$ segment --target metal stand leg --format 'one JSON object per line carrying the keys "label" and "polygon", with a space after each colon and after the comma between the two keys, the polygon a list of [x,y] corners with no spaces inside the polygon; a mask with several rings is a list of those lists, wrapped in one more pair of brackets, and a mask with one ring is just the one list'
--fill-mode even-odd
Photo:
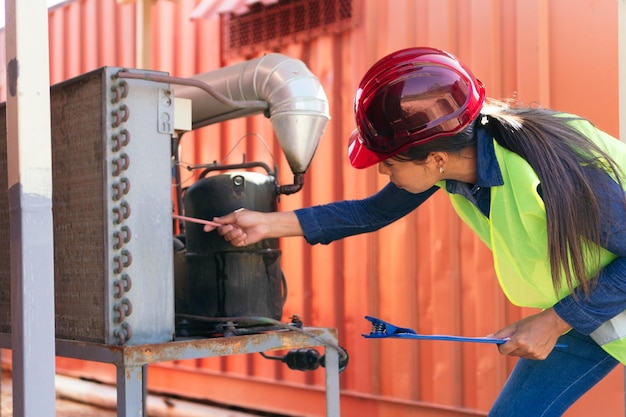
{"label": "metal stand leg", "polygon": [[326,417],[340,417],[340,398],[339,375],[339,354],[335,349],[327,347],[325,349],[325,366],[326,388]]}
{"label": "metal stand leg", "polygon": [[143,395],[143,366],[131,366],[117,365],[117,417],[141,417],[145,416],[144,412]]}
{"label": "metal stand leg", "polygon": [[148,381],[148,365],[143,365],[142,368],[142,387],[143,385],[142,394],[142,410],[143,412],[142,416],[146,417],[148,416],[147,409],[147,403],[148,387],[147,389]]}

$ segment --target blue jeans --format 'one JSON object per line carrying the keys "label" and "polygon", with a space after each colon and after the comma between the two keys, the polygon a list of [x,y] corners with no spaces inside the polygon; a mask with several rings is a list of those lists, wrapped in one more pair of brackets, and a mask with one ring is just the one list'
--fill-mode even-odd
{"label": "blue jeans", "polygon": [[560,337],[558,343],[567,344],[568,348],[555,348],[544,361],[519,359],[515,367],[489,413],[489,417],[546,417],[561,416],[572,404],[616,367],[620,363],[609,355],[590,338],[574,330]]}

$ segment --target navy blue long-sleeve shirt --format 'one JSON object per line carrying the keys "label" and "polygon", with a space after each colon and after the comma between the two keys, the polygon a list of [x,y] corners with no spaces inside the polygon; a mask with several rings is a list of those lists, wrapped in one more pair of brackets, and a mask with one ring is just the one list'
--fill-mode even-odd
{"label": "navy blue long-sleeve shirt", "polygon": [[[625,193],[607,174],[606,179],[609,184],[609,191],[598,191],[601,197],[602,231],[606,249],[619,256],[600,272],[597,282],[588,296],[576,291],[577,297],[569,295],[553,306],[557,314],[575,329],[588,335],[603,323],[626,309],[626,210],[620,198],[610,198]],[[401,218],[414,210],[439,189],[437,185],[421,193],[413,194],[390,183],[376,194],[361,200],[348,200],[296,210],[296,214],[308,243],[313,244],[321,243],[326,244],[345,237],[377,230]],[[477,140],[477,180],[475,186],[458,181],[446,180],[446,188],[449,193],[460,194],[477,206],[485,216],[489,216],[490,188],[503,183],[491,136],[484,129],[479,129]]]}

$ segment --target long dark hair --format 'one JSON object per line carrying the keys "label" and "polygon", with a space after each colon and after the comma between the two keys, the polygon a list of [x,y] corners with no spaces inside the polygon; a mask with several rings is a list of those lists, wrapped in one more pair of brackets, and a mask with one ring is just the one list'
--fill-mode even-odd
{"label": "long dark hair", "polygon": [[[458,152],[462,147],[475,146],[474,131],[479,124],[488,131],[499,144],[524,158],[539,177],[542,196],[546,210],[549,257],[553,287],[557,293],[561,287],[563,273],[570,292],[578,286],[588,295],[593,281],[599,272],[600,248],[607,243],[602,242],[601,215],[605,215],[605,220],[610,221],[602,211],[598,195],[609,195],[608,173],[622,186],[620,169],[611,157],[569,123],[574,120],[582,120],[578,117],[560,114],[547,109],[523,107],[512,107],[505,103],[490,100],[477,120],[468,129],[453,137],[440,139],[410,149],[399,158],[422,161],[433,151]],[[587,274],[591,265],[599,267],[589,281]],[[614,198],[626,205],[626,197],[622,194]]]}

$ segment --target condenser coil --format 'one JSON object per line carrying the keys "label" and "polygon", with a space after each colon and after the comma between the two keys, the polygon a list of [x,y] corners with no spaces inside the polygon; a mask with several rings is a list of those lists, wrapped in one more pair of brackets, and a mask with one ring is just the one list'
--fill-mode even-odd
{"label": "condenser coil", "polygon": [[[51,87],[52,191],[55,277],[55,314],[56,338],[116,345],[131,345],[172,341],[174,333],[174,318],[171,173],[170,159],[174,117],[173,92],[168,84],[136,79],[116,78],[120,68],[103,67]],[[9,203],[6,187],[0,188],[0,332],[11,333],[10,287]],[[0,110],[0,183],[7,184],[6,104]],[[152,71],[126,70],[150,75]]]}

